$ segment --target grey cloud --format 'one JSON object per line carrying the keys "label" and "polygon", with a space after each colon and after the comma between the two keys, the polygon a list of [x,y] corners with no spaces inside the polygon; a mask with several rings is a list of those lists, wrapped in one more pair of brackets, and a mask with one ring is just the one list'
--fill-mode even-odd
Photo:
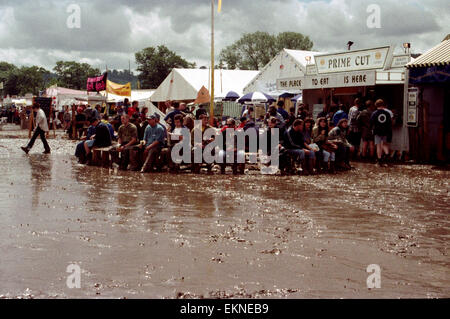
{"label": "grey cloud", "polygon": [[[51,69],[58,56],[67,56],[76,59],[86,58],[97,62],[100,68],[106,63],[111,67],[122,68],[128,65],[128,58],[134,60],[134,53],[146,47],[164,44],[182,56],[201,65],[207,64],[209,59],[210,23],[209,8],[210,2],[206,0],[94,0],[27,0],[21,1],[1,0],[0,11],[8,6],[14,8],[15,23],[9,28],[7,33],[0,31],[0,58],[8,58],[15,63],[29,63],[28,53],[38,63]],[[314,49],[329,52],[344,50],[348,39],[355,42],[355,49],[390,44],[400,45],[406,41],[411,42],[415,50],[422,52],[441,41],[448,31],[449,17],[446,0],[430,0],[426,1],[412,0],[401,1],[387,0],[330,0],[326,1],[270,0],[244,1],[234,0],[223,0],[223,13],[216,16],[216,41],[217,51],[234,42],[245,32],[264,31],[275,33],[286,31],[294,31],[309,35],[314,42]],[[67,29],[66,24],[67,15],[66,10],[69,3],[78,3],[82,9],[82,29]],[[382,11],[382,29],[367,29],[367,5],[378,2]]]}

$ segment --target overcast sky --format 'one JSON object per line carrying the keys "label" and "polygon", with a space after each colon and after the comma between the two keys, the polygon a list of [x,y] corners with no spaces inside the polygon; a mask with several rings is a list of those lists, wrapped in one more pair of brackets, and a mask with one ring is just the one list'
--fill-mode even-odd
{"label": "overcast sky", "polygon": [[[131,68],[135,68],[134,53],[146,47],[164,44],[188,60],[196,63],[199,67],[208,64],[210,49],[210,0],[204,0],[47,0],[0,0],[0,60],[20,65],[39,65],[51,70],[57,60],[75,60],[89,63],[104,70],[106,66],[119,69],[128,68],[128,61],[131,60]],[[335,52],[345,50],[348,40],[355,42],[353,49],[358,49],[393,44],[399,47],[405,42],[412,43],[412,53],[422,53],[440,42],[450,31],[450,9],[449,0],[248,0],[223,0],[223,12],[216,16],[216,36],[217,56],[221,49],[231,44],[245,32],[265,31],[276,34],[285,31],[295,31],[310,36],[314,44],[314,51]],[[81,10],[81,28],[67,28],[67,20],[70,15],[66,10],[70,4],[77,4]],[[381,28],[369,28],[366,21],[373,12],[367,13],[369,4],[377,4],[381,11]]]}

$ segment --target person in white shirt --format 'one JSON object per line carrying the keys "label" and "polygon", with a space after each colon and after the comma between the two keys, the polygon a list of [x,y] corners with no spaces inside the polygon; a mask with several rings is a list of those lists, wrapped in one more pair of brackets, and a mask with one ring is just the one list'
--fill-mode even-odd
{"label": "person in white shirt", "polygon": [[34,104],[32,108],[34,112],[36,112],[37,113],[35,123],[36,121],[36,127],[34,131],[34,133],[29,143],[26,147],[21,147],[22,151],[23,150],[27,155],[33,146],[38,136],[40,136],[41,139],[45,149],[44,154],[50,154],[51,151],[45,136],[47,134],[45,133],[49,131],[47,120],[45,113],[40,107],[38,104]]}

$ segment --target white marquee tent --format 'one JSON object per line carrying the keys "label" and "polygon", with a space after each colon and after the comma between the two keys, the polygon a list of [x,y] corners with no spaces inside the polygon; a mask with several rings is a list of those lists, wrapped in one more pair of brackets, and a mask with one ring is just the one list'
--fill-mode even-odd
{"label": "white marquee tent", "polygon": [[[173,69],[172,71],[155,92],[151,98],[152,102],[163,102],[168,100],[175,101],[182,101],[195,100],[200,89],[204,86],[209,90],[210,88],[210,70],[206,69]],[[258,71],[228,70],[215,70],[215,97],[224,97],[230,91],[234,91],[242,96],[244,87],[258,74]]]}
{"label": "white marquee tent", "polygon": [[[164,120],[165,114],[158,109],[151,101],[151,98],[155,91],[156,90],[132,90],[131,97],[127,97],[115,95],[110,93],[108,95],[108,100],[107,98],[108,103],[116,103],[123,102],[125,98],[128,98],[130,102],[137,101],[139,102],[139,108],[148,107],[148,114],[152,114],[157,113],[160,115],[160,122],[167,126],[167,124]],[[106,92],[104,90],[101,94],[106,96]]]}
{"label": "white marquee tent", "polygon": [[[131,93],[131,97],[129,97],[119,96],[114,94],[108,93],[108,100],[107,98],[108,103],[112,103],[114,102],[116,103],[123,102],[125,98],[128,98],[130,102],[134,101],[138,101],[143,104],[143,103],[151,98],[155,91],[156,90],[132,90]],[[100,93],[103,95],[106,96],[106,92],[104,91]]]}
{"label": "white marquee tent", "polygon": [[[277,91],[277,84],[276,86],[277,79],[284,78],[300,77],[305,75],[306,71],[306,65],[314,63],[314,56],[323,53],[310,51],[304,51],[284,49],[274,57],[256,76],[244,89],[244,94],[258,91],[276,97],[286,92]],[[293,91],[288,93],[296,94],[301,93],[300,91]],[[310,62],[306,61],[309,56],[310,58]]]}

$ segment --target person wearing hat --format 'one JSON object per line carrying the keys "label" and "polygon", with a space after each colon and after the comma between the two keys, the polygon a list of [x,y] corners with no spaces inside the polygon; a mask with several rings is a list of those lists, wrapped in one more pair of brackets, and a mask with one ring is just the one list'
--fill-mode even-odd
{"label": "person wearing hat", "polygon": [[33,111],[37,113],[36,118],[36,127],[33,135],[30,141],[26,147],[20,147],[27,155],[35,143],[38,136],[40,137],[45,149],[44,154],[50,154],[51,152],[50,148],[46,139],[46,134],[49,130],[46,116],[44,111],[40,108],[39,104],[34,103],[32,107]]}

